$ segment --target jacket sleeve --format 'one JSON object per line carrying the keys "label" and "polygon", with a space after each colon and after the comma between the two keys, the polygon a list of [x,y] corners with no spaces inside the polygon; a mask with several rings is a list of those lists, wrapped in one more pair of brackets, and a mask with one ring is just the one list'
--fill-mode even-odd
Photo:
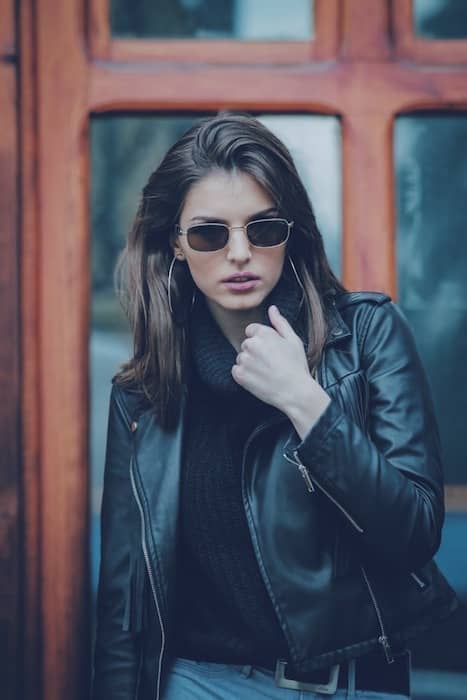
{"label": "jacket sleeve", "polygon": [[367,433],[359,427],[341,409],[336,400],[332,400],[319,419],[293,451],[293,456],[304,465],[316,490],[324,493],[348,520],[366,554],[395,568],[413,570],[430,560],[439,547],[444,515],[443,484],[439,437],[430,390],[408,323],[397,305],[390,301],[376,307],[365,338],[361,356],[369,391]]}
{"label": "jacket sleeve", "polygon": [[113,385],[110,397],[101,517],[101,555],[97,601],[97,623],[91,700],[135,700],[139,638],[125,631],[124,618],[131,552],[131,508],[134,501],[131,486],[129,467],[131,447],[128,422],[116,400],[117,386]]}

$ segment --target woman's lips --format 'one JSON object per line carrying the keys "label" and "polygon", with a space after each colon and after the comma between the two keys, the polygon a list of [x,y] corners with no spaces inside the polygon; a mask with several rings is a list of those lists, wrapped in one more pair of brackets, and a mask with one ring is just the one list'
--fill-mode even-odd
{"label": "woman's lips", "polygon": [[234,291],[248,291],[255,288],[260,282],[260,279],[256,278],[254,279],[249,279],[244,281],[240,281],[232,280],[223,281],[223,283],[229,290]]}

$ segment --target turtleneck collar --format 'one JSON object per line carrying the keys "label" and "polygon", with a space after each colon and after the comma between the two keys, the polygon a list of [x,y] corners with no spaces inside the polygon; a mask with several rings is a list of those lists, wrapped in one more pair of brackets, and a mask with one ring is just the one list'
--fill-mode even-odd
{"label": "turtleneck collar", "polygon": [[[190,318],[189,332],[191,356],[194,370],[202,382],[215,392],[230,398],[251,396],[251,394],[236,383],[231,374],[231,369],[235,362],[237,351],[223,333],[210,311],[203,296],[199,293]],[[293,274],[287,270],[281,277],[276,285],[265,300],[262,323],[271,327],[266,308],[272,304],[276,305],[281,313],[289,322],[305,343],[306,339],[305,326],[303,311],[305,300],[302,290]]]}

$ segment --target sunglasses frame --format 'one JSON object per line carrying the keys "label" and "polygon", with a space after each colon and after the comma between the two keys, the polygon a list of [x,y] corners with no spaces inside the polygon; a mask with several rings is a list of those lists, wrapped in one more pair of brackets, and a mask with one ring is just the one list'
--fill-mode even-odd
{"label": "sunglasses frame", "polygon": [[[266,249],[275,248],[286,244],[290,236],[291,229],[293,228],[294,222],[280,217],[270,217],[272,218],[255,219],[242,226],[233,226],[231,227],[221,222],[210,222],[195,224],[184,231],[177,223],[175,226],[176,235],[185,235],[187,238],[187,243],[191,250],[202,253],[210,253],[217,252],[224,249],[228,244],[231,230],[240,229],[245,231],[248,241],[250,246],[261,249]],[[248,235],[248,226],[249,226],[255,223],[272,222],[270,221],[279,221],[287,223],[287,235],[284,241],[277,244],[268,246],[256,245],[252,243]],[[189,230],[199,226],[221,226],[229,232],[225,243],[221,248],[217,248],[213,250],[199,250],[191,246],[188,236]]]}

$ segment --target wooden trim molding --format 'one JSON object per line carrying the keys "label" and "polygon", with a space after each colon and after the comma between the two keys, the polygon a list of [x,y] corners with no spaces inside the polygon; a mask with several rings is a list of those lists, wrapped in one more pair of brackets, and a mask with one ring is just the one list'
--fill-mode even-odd
{"label": "wooden trim molding", "polygon": [[109,59],[114,62],[125,62],[158,61],[184,63],[217,64],[244,64],[249,65],[268,64],[289,64],[304,63],[312,60],[315,54],[313,41],[282,42],[236,41],[227,40],[223,41],[213,40],[201,42],[189,39],[183,40],[115,39],[110,42],[110,49]]}
{"label": "wooden trim molding", "polygon": [[99,60],[108,60],[110,57],[110,45],[112,40],[110,26],[110,0],[88,0],[87,3],[88,10],[87,15],[87,25],[86,29],[89,54],[92,59]]}
{"label": "wooden trim molding", "polygon": [[359,113],[368,112],[385,114],[388,110],[393,114],[418,110],[443,109],[465,109],[467,105],[466,71],[453,67],[442,72],[433,69],[413,70],[398,63],[362,63],[340,62],[323,66],[311,65],[308,69],[299,70],[289,67],[234,67],[212,66],[189,71],[178,65],[161,67],[156,65],[147,66],[142,72],[137,65],[118,70],[112,63],[91,63],[89,72],[88,109],[93,112],[129,109],[133,110],[214,109],[229,105],[246,109],[297,110],[333,114]]}
{"label": "wooden trim molding", "polygon": [[6,700],[13,700],[18,697],[21,659],[17,654],[22,616],[21,582],[22,554],[20,543],[21,527],[20,496],[21,475],[20,444],[20,366],[18,352],[20,341],[19,316],[19,252],[17,244],[18,216],[18,193],[17,189],[18,161],[16,74],[16,66],[0,60],[1,165],[0,170],[0,297],[2,301],[0,309],[0,418],[1,424],[0,439],[0,649],[2,656],[1,691]]}
{"label": "wooden trim molding", "polygon": [[344,60],[386,61],[390,59],[392,54],[392,47],[390,27],[390,12],[389,3],[371,0],[361,0],[357,3],[353,0],[342,0],[341,6],[343,30],[343,39],[341,55]]}
{"label": "wooden trim molding", "polygon": [[109,0],[89,0],[88,27],[87,31],[91,58],[116,62],[168,62],[196,64],[236,65],[279,64],[283,65],[309,62],[313,60],[330,60],[337,57],[339,38],[339,0],[315,0],[315,39],[308,41],[268,41],[173,39],[125,39],[112,37],[109,16]]}
{"label": "wooden trim molding", "polygon": [[15,5],[14,0],[1,0],[0,5],[0,61],[2,57],[8,59],[15,57],[16,53],[15,11]]}
{"label": "wooden trim molding", "polygon": [[[343,278],[345,285],[351,289],[378,289],[396,298],[395,247],[394,226],[394,180],[392,150],[392,112],[368,111],[349,113],[343,118],[343,266]],[[369,199],[380,202],[378,207],[370,206]]]}
{"label": "wooden trim molding", "polygon": [[[38,200],[32,233],[23,229],[24,242],[33,233],[36,269],[30,282],[24,280],[29,302],[34,290],[36,295],[31,308],[23,307],[23,324],[36,334],[34,343],[23,351],[32,375],[37,370],[37,394],[33,395],[31,387],[27,406],[31,445],[25,444],[29,455],[33,446],[38,450],[34,460],[31,454],[30,471],[36,466],[40,498],[39,525],[41,669],[41,684],[35,695],[43,700],[80,700],[88,696],[89,653],[88,470],[88,374],[89,278],[87,120],[87,63],[82,33],[83,1],[75,0],[59,3],[54,0],[34,0],[34,76],[24,75],[23,93],[30,91],[29,104],[34,101],[35,126],[34,175],[28,170],[37,188]],[[28,257],[26,267],[29,272],[31,262]],[[30,502],[33,518],[35,504]],[[22,193],[25,202],[29,191]]]}
{"label": "wooden trim molding", "polygon": [[435,65],[458,64],[467,65],[467,40],[429,39],[415,35],[412,0],[392,0],[392,21],[396,54],[399,59],[407,59],[419,63]]}
{"label": "wooden trim molding", "polygon": [[22,338],[21,363],[22,443],[22,471],[24,512],[23,545],[24,558],[23,571],[23,594],[24,620],[22,628],[21,651],[24,665],[23,682],[23,700],[38,700],[42,700],[40,693],[42,674],[41,638],[42,634],[41,615],[41,525],[40,521],[41,487],[40,460],[40,372],[38,347],[39,325],[39,268],[38,264],[40,249],[38,233],[39,198],[37,172],[37,115],[36,62],[34,0],[24,0],[19,7],[20,48],[21,60],[19,67],[20,102],[22,107],[19,116],[19,127],[21,135],[20,168],[20,203],[21,289],[21,332]]}

